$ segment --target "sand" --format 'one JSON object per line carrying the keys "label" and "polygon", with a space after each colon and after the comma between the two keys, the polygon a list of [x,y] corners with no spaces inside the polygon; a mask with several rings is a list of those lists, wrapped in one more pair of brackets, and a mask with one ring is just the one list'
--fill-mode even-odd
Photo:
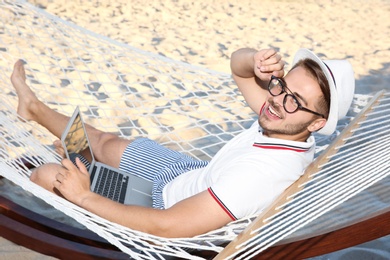
{"label": "sand", "polygon": [[[257,49],[273,47],[278,50],[289,64],[296,50],[301,47],[309,48],[325,59],[348,59],[354,68],[357,88],[363,93],[386,88],[390,75],[390,1],[380,0],[366,1],[362,0],[332,1],[285,0],[273,1],[269,0],[257,1],[244,0],[238,1],[206,0],[192,1],[183,0],[171,1],[124,1],[38,0],[30,1],[46,11],[94,32],[141,49],[218,71],[229,72],[229,57],[234,50],[243,47],[251,47]],[[28,250],[0,241],[5,246],[0,248],[1,252],[0,259],[41,259],[42,256]],[[390,251],[388,246],[385,250]]]}
{"label": "sand", "polygon": [[353,65],[357,79],[383,70],[390,59],[390,19],[388,19],[390,6],[389,1],[372,0],[368,1],[316,1],[292,0],[272,1],[268,0],[258,1],[188,1],[184,0],[174,1],[74,1],[60,1],[32,0],[39,6],[44,7],[47,11],[97,33],[141,49],[161,54],[176,60],[182,60],[192,64],[198,64],[214,70],[229,72],[229,58],[232,52],[241,47],[264,48],[273,47],[280,51],[287,62],[291,62],[292,57],[298,48],[303,47],[309,48],[320,55],[330,59],[348,59]]}

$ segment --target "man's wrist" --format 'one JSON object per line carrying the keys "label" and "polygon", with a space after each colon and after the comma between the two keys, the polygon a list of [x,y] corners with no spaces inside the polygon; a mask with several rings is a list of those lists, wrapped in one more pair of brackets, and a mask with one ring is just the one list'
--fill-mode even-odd
{"label": "man's wrist", "polygon": [[255,63],[255,54],[258,52],[254,49],[248,48],[242,48],[233,53],[233,55],[231,61],[231,65],[233,74],[243,78],[250,78],[255,77],[254,69]]}
{"label": "man's wrist", "polygon": [[91,205],[91,200],[92,202],[94,198],[93,197],[98,194],[95,194],[95,193],[91,191],[87,191],[86,193],[80,196],[79,197],[78,199],[74,201],[74,203],[82,208],[87,209],[88,205]]}

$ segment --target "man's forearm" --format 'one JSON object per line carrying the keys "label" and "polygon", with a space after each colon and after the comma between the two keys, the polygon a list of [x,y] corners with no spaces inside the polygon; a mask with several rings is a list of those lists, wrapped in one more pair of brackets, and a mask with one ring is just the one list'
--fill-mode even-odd
{"label": "man's forearm", "polygon": [[130,228],[136,230],[155,235],[164,236],[168,236],[163,229],[164,224],[163,219],[159,214],[162,210],[132,205],[126,205],[118,203],[92,192],[89,195],[79,202],[79,206],[103,218],[108,220]]}
{"label": "man's forearm", "polygon": [[225,225],[231,221],[230,216],[224,211],[207,190],[206,190],[189,198],[182,200],[171,207],[167,209],[157,209],[131,205],[126,205],[115,202],[92,192],[85,193],[80,199],[75,198],[75,203],[85,209],[99,216],[108,220],[139,231],[163,237],[177,238],[178,237],[192,237],[218,228]]}
{"label": "man's forearm", "polygon": [[231,57],[231,69],[233,74],[239,77],[246,78],[250,78],[255,77],[254,68],[254,56],[257,51],[257,50],[249,48],[243,48],[234,52]]}

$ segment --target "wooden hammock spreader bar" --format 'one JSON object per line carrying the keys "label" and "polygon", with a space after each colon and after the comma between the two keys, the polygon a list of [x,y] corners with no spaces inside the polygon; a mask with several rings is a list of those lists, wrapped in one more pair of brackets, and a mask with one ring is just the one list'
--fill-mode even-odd
{"label": "wooden hammock spreader bar", "polygon": [[274,259],[272,260],[303,259],[323,255],[354,246],[389,235],[390,235],[390,227],[389,223],[390,217],[390,208],[383,211],[377,212],[371,216],[367,216],[366,219],[342,228],[324,234],[301,240],[275,246],[265,250],[252,259]]}
{"label": "wooden hammock spreader bar", "polygon": [[77,228],[61,223],[31,211],[1,196],[0,197],[0,233],[2,237],[8,240],[40,253],[62,259],[127,259],[130,257],[91,231]]}
{"label": "wooden hammock spreader bar", "polygon": [[345,141],[345,139],[353,134],[353,130],[359,127],[359,123],[364,120],[375,104],[378,103],[380,98],[384,95],[385,91],[381,91],[376,94],[364,108],[348,125],[333,142],[329,145],[327,149],[320,154],[306,169],[301,177],[289,187],[261,214],[218,254],[215,258],[215,260],[219,260],[226,259],[233,255],[240,250],[239,246],[257,235],[257,232],[253,232],[266,224],[268,219],[280,211],[280,206],[286,203],[292,195],[296,193],[302,189],[303,184],[310,180],[312,178],[312,174],[318,172],[321,166],[327,162],[331,156],[337,153],[339,147],[341,147]]}
{"label": "wooden hammock spreader bar", "polygon": [[[128,255],[120,251],[91,231],[72,227],[68,225],[58,222],[24,208],[5,198],[0,195],[0,233],[2,237],[15,243],[40,253],[62,259],[72,258],[77,259],[128,259]],[[331,232],[310,238],[279,245],[269,248],[253,259],[302,259],[329,253],[376,239],[390,234],[390,225],[387,224],[390,217],[390,208],[385,211],[347,227],[341,228]],[[216,252],[198,252],[196,255],[209,259],[215,256]]]}

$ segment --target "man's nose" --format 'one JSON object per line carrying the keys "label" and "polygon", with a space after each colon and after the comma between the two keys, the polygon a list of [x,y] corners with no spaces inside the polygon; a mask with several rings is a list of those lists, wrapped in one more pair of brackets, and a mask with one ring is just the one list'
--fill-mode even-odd
{"label": "man's nose", "polygon": [[282,107],[283,106],[284,98],[286,94],[284,91],[282,94],[281,92],[281,94],[277,96],[273,96],[272,99],[273,97],[273,102],[278,104],[278,105]]}

